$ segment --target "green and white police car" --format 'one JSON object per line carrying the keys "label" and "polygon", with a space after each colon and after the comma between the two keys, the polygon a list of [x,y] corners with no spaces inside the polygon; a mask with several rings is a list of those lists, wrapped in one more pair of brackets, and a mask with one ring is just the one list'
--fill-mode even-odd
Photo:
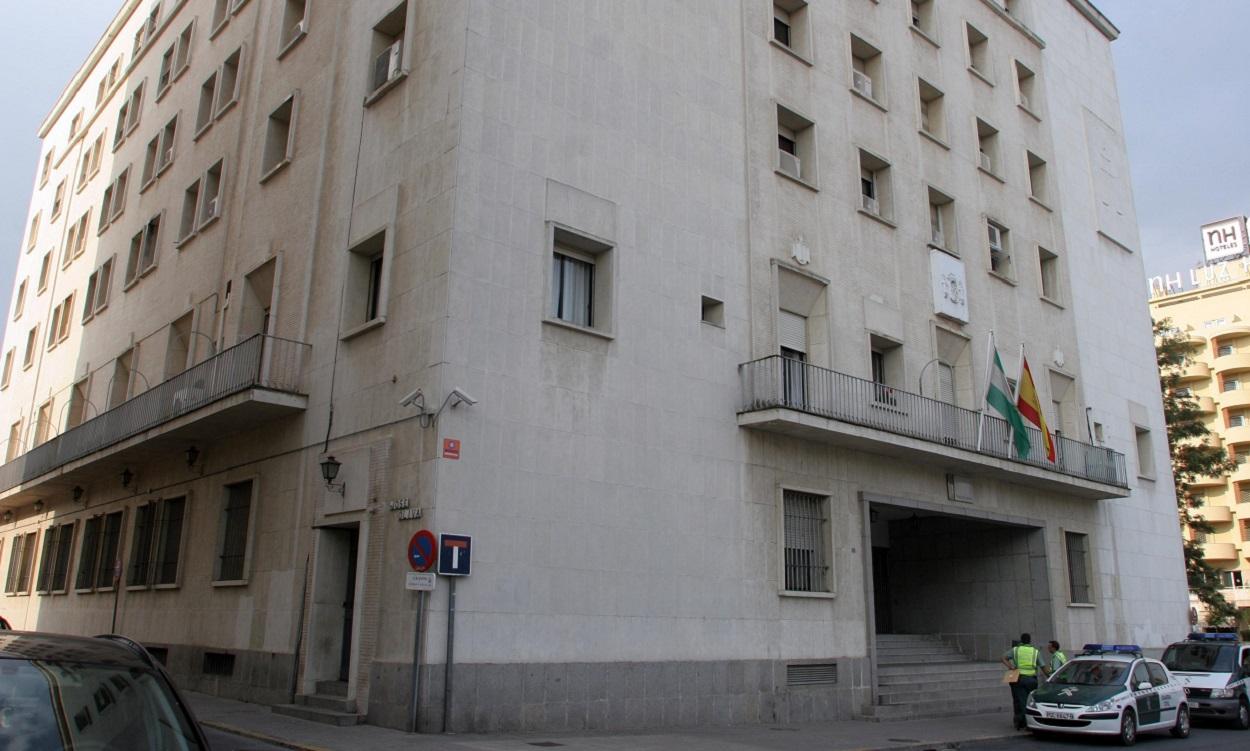
{"label": "green and white police car", "polygon": [[1086,644],[1082,653],[1067,663],[1029,695],[1026,706],[1027,727],[1036,734],[1058,733],[1115,736],[1124,746],[1135,743],[1140,732],[1166,730],[1180,738],[1188,737],[1190,730],[1188,701],[1182,685],[1161,662],[1143,657],[1139,646]]}
{"label": "green and white police car", "polygon": [[1244,730],[1250,729],[1250,643],[1243,643],[1233,633],[1191,633],[1186,640],[1170,645],[1161,658],[1163,662],[1184,687],[1193,717],[1229,721]]}

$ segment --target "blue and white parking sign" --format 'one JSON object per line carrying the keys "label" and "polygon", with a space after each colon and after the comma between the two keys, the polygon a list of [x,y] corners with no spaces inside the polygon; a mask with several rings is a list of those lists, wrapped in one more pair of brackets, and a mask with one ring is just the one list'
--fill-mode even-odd
{"label": "blue and white parking sign", "polygon": [[439,575],[460,576],[470,576],[472,539],[470,535],[441,533],[440,537],[438,571]]}

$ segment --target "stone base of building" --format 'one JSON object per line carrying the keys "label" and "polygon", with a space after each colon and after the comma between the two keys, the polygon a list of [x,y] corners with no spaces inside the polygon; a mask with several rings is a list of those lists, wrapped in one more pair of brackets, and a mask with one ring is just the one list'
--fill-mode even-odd
{"label": "stone base of building", "polygon": [[[454,732],[570,731],[585,730],[607,731],[765,723],[790,723],[841,720],[859,716],[870,699],[868,660],[861,658],[843,658],[828,661],[837,665],[835,682],[816,685],[787,686],[787,662],[763,660],[687,662],[648,662],[533,664],[459,664],[454,669],[449,725]],[[367,723],[401,729],[406,729],[410,693],[411,665],[374,662],[371,672]],[[421,732],[443,732],[444,665],[433,665],[422,668]]]}
{"label": "stone base of building", "polygon": [[200,692],[237,700],[263,704],[284,704],[291,701],[291,684],[294,655],[290,653],[280,653],[225,649],[188,645],[145,644],[164,664],[179,689]]}

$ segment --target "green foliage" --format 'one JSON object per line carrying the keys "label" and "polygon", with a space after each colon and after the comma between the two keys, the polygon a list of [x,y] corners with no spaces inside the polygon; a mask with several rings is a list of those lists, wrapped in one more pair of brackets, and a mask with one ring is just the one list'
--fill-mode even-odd
{"label": "green foliage", "polygon": [[1183,541],[1186,568],[1190,589],[1207,609],[1207,620],[1210,625],[1227,625],[1237,622],[1238,609],[1226,600],[1219,590],[1219,571],[1203,558],[1201,544],[1192,538],[1213,531],[1212,525],[1194,512],[1203,505],[1203,498],[1192,491],[1193,483],[1200,477],[1225,477],[1237,466],[1222,447],[1208,444],[1207,440],[1211,435],[1203,421],[1197,400],[1180,386],[1181,371],[1190,361],[1191,345],[1172,327],[1169,319],[1154,323],[1157,361],[1160,374],[1165,418],[1179,516],[1182,526],[1194,532]]}

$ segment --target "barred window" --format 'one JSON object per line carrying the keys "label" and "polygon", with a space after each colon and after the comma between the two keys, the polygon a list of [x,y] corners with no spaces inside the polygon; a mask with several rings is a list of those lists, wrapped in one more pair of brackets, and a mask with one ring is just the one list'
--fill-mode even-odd
{"label": "barred window", "polygon": [[10,557],[5,589],[6,594],[25,594],[29,592],[35,551],[37,542],[37,532],[33,532],[23,535],[19,534],[13,537],[10,547]]}
{"label": "barred window", "polygon": [[222,527],[217,581],[236,581],[244,579],[247,547],[248,531],[253,489],[253,484],[250,480],[225,486],[225,504],[223,510]]}
{"label": "barred window", "polygon": [[183,520],[185,508],[185,496],[150,502],[136,509],[132,550],[127,586],[146,586],[176,584],[180,554]]}
{"label": "barred window", "polygon": [[1065,536],[1069,577],[1070,599],[1071,603],[1092,603],[1091,597],[1088,556],[1088,535],[1066,531]]}
{"label": "barred window", "polygon": [[95,516],[85,521],[82,548],[76,580],[76,589],[83,591],[110,589],[113,585],[113,565],[118,554],[123,515],[121,510],[104,515]]}
{"label": "barred window", "polygon": [[825,497],[809,493],[784,490],[784,568],[785,590],[804,592],[829,592],[826,540],[828,534],[827,501]]}
{"label": "barred window", "polygon": [[66,591],[69,566],[75,529],[75,522],[69,522],[50,527],[45,531],[43,548],[37,583],[37,591],[43,593]]}

